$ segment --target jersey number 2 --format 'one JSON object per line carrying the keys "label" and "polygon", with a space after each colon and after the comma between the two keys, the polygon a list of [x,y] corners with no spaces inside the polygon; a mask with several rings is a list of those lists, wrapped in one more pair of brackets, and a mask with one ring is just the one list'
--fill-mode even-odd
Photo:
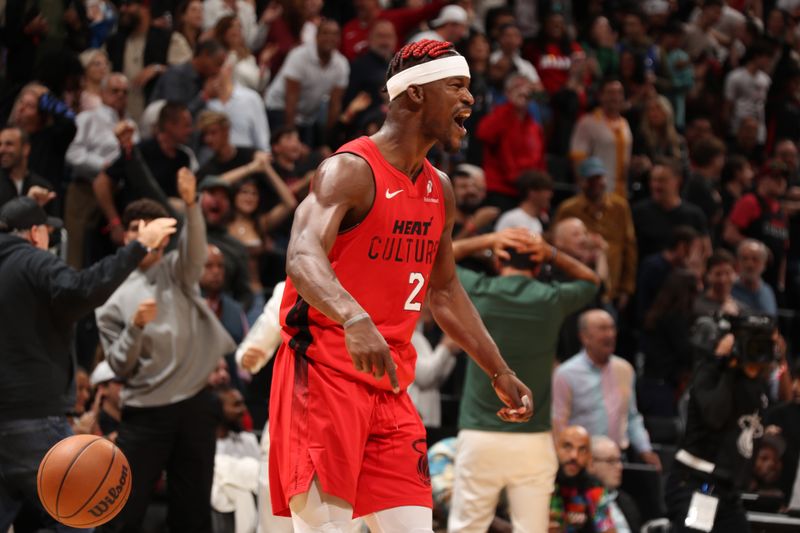
{"label": "jersey number 2", "polygon": [[424,277],[421,273],[415,272],[411,272],[409,278],[409,284],[413,285],[412,290],[404,306],[404,310],[415,311],[421,311],[421,303],[413,301],[422,289],[425,281]]}

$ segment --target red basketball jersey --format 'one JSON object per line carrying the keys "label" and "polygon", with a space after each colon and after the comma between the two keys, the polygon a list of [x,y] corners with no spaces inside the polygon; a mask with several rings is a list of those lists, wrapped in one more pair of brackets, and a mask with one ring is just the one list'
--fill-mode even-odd
{"label": "red basketball jersey", "polygon": [[[413,183],[409,177],[390,165],[370,138],[362,137],[342,146],[336,153],[350,153],[362,157],[371,167],[375,184],[375,198],[371,209],[360,224],[339,234],[328,257],[339,282],[367,312],[389,345],[394,360],[401,389],[405,389],[414,379],[416,356],[411,340],[427,290],[445,219],[444,199],[439,174],[426,159],[422,171]],[[283,339],[297,356],[306,356],[320,364],[328,366],[381,389],[390,390],[391,386],[386,375],[379,383],[370,375],[356,371],[345,346],[343,328],[306,303],[297,292],[291,280],[287,280],[280,313]]]}

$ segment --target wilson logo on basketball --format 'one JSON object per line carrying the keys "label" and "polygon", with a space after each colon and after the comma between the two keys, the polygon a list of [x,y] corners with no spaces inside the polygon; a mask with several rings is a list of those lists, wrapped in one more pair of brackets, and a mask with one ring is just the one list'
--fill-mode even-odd
{"label": "wilson logo on basketball", "polygon": [[111,509],[118,498],[123,494],[125,487],[128,482],[128,468],[123,465],[118,484],[109,488],[105,496],[93,507],[87,510],[95,517],[100,517],[110,509]]}

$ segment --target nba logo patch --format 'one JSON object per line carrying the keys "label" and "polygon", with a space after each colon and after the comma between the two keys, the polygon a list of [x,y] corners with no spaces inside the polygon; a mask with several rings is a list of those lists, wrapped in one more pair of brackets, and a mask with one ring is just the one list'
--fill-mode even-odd
{"label": "nba logo patch", "polygon": [[429,178],[427,182],[426,188],[426,192],[425,196],[423,200],[430,203],[439,203],[439,198],[432,198],[431,196],[433,192],[433,181]]}

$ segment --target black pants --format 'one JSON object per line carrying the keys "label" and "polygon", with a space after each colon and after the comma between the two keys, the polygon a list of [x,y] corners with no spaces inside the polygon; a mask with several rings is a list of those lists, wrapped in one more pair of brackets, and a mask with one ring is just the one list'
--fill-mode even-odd
{"label": "black pants", "polygon": [[[669,518],[672,523],[672,533],[688,533],[698,531],[683,524],[688,513],[692,496],[705,483],[715,483],[710,479],[705,480],[681,467],[676,465],[673,472],[669,474],[666,482],[665,497]],[[750,529],[744,508],[741,503],[739,491],[716,484],[711,494],[719,499],[714,525],[712,533],[749,533]]]}
{"label": "black pants", "polygon": [[156,484],[165,470],[167,475],[168,525],[171,533],[211,533],[211,509],[210,502],[216,441],[217,411],[212,393],[205,390],[190,398],[171,405],[149,408],[124,408],[117,443],[130,463],[132,478],[131,494],[125,507],[117,517],[97,531],[134,533],[140,531],[142,522]]}

